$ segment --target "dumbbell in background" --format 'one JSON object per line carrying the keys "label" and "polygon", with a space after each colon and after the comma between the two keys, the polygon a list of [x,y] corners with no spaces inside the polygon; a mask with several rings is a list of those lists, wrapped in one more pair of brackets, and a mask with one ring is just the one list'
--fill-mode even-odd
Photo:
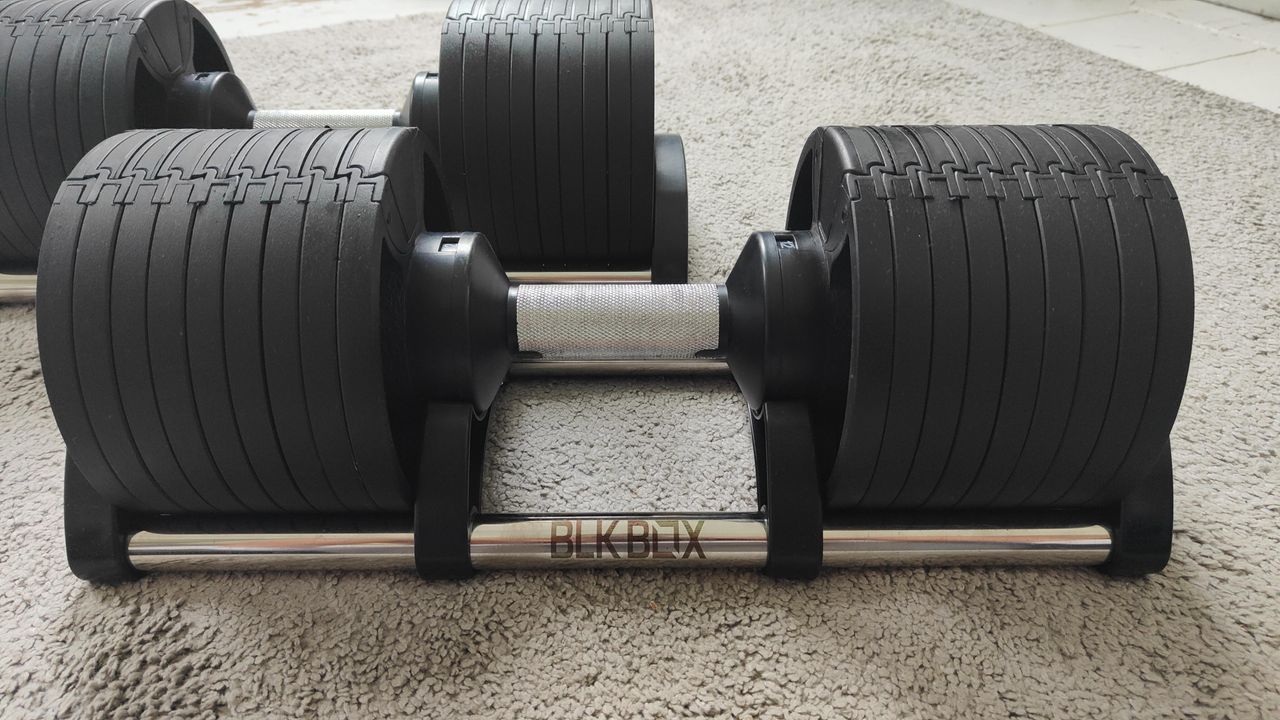
{"label": "dumbbell in background", "polygon": [[677,135],[653,135],[653,12],[649,0],[534,0],[527,2],[457,0],[450,8],[441,34],[440,73],[419,73],[401,110],[260,110],[255,107],[209,21],[184,0],[111,0],[93,3],[41,0],[0,6],[0,82],[4,83],[0,134],[0,273],[34,272],[45,219],[57,187],[84,153],[109,136],[137,128],[277,128],[369,126],[417,127],[422,131],[426,190],[421,206],[428,229],[484,231],[509,271],[567,273],[605,271],[629,278],[683,283],[687,276],[687,219],[683,147]]}
{"label": "dumbbell in background", "polygon": [[[1173,533],[1169,436],[1186,378],[1192,327],[1192,275],[1185,225],[1173,188],[1139,144],[1114,129],[1089,126],[823,127],[808,139],[795,178],[785,231],[754,233],[723,286],[511,285],[483,234],[424,232],[419,132],[411,130],[142,131],[116,136],[91,152],[57,192],[40,270],[40,344],[48,395],[69,450],[66,509],[71,565],[83,577],[120,580],[139,568],[232,567],[253,555],[324,562],[334,547],[364,547],[343,560],[408,564],[429,577],[465,575],[474,568],[556,563],[553,521],[478,516],[484,428],[490,404],[510,371],[731,371],[752,410],[760,512],[747,517],[709,517],[699,545],[720,562],[763,565],[776,575],[811,576],[825,562],[1101,562],[1113,574],[1140,574],[1164,567]],[[286,534],[346,530],[340,541]],[[389,526],[400,532],[375,541],[358,533]],[[263,544],[237,532],[286,532]],[[577,529],[594,527],[592,518],[565,516]]]}

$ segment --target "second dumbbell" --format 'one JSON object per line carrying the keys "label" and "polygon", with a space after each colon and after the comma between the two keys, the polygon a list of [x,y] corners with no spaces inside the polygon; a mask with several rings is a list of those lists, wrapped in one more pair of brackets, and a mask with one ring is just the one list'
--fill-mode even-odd
{"label": "second dumbbell", "polygon": [[46,216],[57,188],[83,154],[100,141],[123,131],[141,128],[203,128],[414,127],[422,131],[426,182],[423,209],[428,230],[479,230],[489,238],[507,270],[527,279],[683,282],[687,276],[687,202],[683,146],[678,136],[654,134],[653,16],[648,0],[608,3],[522,2],[517,12],[504,12],[491,3],[456,0],[448,11],[441,37],[440,72],[418,74],[401,109],[277,110],[257,109],[209,21],[185,0],[81,4],[42,0],[0,10],[0,79],[7,77],[0,113],[0,273],[33,273]]}

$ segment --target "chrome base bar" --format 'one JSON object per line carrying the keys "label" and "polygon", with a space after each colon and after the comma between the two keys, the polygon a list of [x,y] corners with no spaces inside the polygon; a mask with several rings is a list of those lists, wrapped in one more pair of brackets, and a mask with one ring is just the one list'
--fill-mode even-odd
{"label": "chrome base bar", "polygon": [[0,303],[26,303],[33,302],[36,297],[36,275],[22,275],[0,274]]}
{"label": "chrome base bar", "polygon": [[[757,515],[668,515],[494,516],[485,518],[471,530],[471,560],[476,569],[714,567],[762,568],[767,558],[767,523]],[[1096,565],[1107,561],[1112,543],[1109,529],[1098,525],[1034,528],[824,528],[823,565],[829,567],[997,565]],[[308,570],[414,569],[414,537],[412,533],[287,533],[187,534],[139,532],[129,538],[128,550],[131,563],[140,571]]]}

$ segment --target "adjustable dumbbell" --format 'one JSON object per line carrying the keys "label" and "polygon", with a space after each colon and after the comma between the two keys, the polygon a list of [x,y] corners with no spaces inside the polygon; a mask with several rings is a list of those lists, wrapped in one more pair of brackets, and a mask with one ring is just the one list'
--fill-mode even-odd
{"label": "adjustable dumbbell", "polygon": [[[414,567],[425,577],[459,577],[480,569],[540,566],[755,566],[777,576],[811,577],[824,565],[990,563],[1098,565],[1119,576],[1157,572],[1169,557],[1172,532],[1172,471],[1169,438],[1187,374],[1193,315],[1190,246],[1174,189],[1141,147],[1119,130],[1093,126],[825,127],[812,133],[800,157],[784,231],[754,233],[723,285],[513,285],[483,234],[422,232],[410,199],[422,197],[415,131],[315,131],[311,138],[275,131],[132,132],[95,149],[55,198],[40,274],[39,345],[50,402],[68,447],[65,508],[70,566],[81,577],[110,582],[140,571],[296,567]],[[480,474],[488,409],[504,381],[516,374],[725,372],[731,372],[750,407],[760,510],[745,514],[510,516],[481,513]]]}
{"label": "adjustable dumbbell", "polygon": [[[184,0],[77,2],[42,0],[0,6],[0,79],[5,88],[0,117],[0,273],[34,272],[44,223],[54,193],[85,151],[107,137],[134,128],[414,127],[422,130],[426,186],[423,210],[427,229],[466,228],[486,233],[508,271],[551,280],[607,279],[682,282],[687,278],[687,212],[683,146],[678,135],[654,135],[653,24],[650,0],[536,0],[514,4],[457,0],[451,5],[441,36],[440,73],[419,73],[401,110],[257,110],[207,19]],[[0,288],[0,300],[29,298],[32,288],[9,279]]]}

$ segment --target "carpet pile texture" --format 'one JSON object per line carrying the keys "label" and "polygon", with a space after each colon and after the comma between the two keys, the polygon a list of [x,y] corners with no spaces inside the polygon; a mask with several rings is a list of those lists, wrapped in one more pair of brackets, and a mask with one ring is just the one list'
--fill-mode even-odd
{"label": "carpet pile texture", "polygon": [[[1186,212],[1196,265],[1197,321],[1190,381],[1173,439],[1177,506],[1173,559],[1165,573],[1140,581],[1114,581],[1085,568],[832,571],[810,584],[782,583],[747,572],[624,572],[491,574],[465,583],[424,583],[409,574],[268,574],[156,577],[115,589],[88,586],[69,575],[63,554],[61,508],[62,443],[46,403],[32,308],[0,306],[0,717],[191,718],[392,717],[909,717],[1280,717],[1280,201],[1280,116],[1144,72],[1005,22],[937,2],[698,2],[657,2],[657,127],[683,134],[689,158],[692,274],[695,281],[723,278],[751,229],[782,227],[795,160],[809,130],[823,124],[1100,122],[1122,128],[1142,142],[1177,186]],[[752,510],[754,477],[744,405],[729,380],[519,382],[502,391],[490,437],[485,508],[497,511]],[[262,107],[398,106],[416,70],[436,68],[440,13],[226,42],[237,67]]]}

